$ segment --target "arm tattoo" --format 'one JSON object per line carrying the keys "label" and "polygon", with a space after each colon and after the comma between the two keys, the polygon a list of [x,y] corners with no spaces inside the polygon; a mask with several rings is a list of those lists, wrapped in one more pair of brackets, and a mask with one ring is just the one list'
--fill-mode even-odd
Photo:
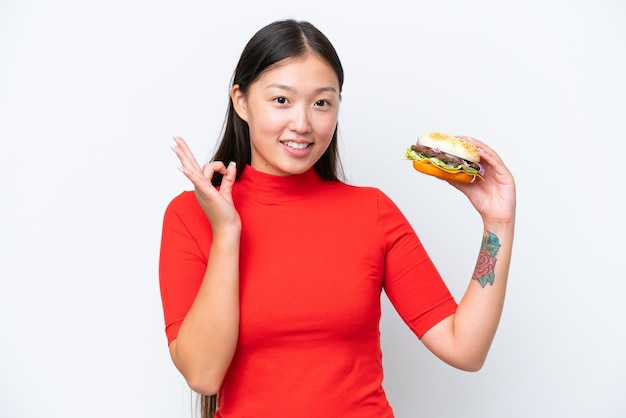
{"label": "arm tattoo", "polygon": [[487,230],[487,234],[483,238],[482,243],[477,262],[472,278],[473,280],[477,280],[480,284],[483,289],[488,284],[493,285],[495,278],[495,271],[496,255],[501,245],[497,236]]}

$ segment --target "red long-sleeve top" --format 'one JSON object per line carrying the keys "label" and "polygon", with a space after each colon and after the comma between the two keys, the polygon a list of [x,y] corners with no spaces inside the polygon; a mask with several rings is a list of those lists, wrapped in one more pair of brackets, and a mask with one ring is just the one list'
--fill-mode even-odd
{"label": "red long-sleeve top", "polygon": [[[381,291],[385,292],[401,317],[419,338],[436,323],[455,312],[457,305],[407,220],[392,201],[378,189],[322,180],[313,169],[301,175],[282,177],[261,173],[248,165],[233,188],[233,200],[242,220],[240,256],[240,326],[237,350],[219,392],[219,418],[268,417],[394,417],[382,387],[383,375],[380,341]],[[166,209],[163,225],[160,260],[160,283],[168,343],[174,340],[201,283],[207,263],[212,236],[211,227],[192,191],[185,191],[173,199]]]}

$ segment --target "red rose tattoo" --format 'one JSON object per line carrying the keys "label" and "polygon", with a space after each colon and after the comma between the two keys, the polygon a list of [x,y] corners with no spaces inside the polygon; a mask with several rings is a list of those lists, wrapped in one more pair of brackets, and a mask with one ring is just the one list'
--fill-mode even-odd
{"label": "red rose tattoo", "polygon": [[495,273],[496,255],[500,247],[499,240],[496,235],[488,231],[486,235],[483,239],[476,266],[472,278],[473,280],[477,280],[483,288],[488,284],[493,285],[495,278]]}

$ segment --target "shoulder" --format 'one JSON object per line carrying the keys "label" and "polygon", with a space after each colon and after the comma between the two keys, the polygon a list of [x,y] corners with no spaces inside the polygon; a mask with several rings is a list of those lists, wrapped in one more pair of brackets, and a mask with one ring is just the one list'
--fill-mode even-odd
{"label": "shoulder", "polygon": [[193,191],[183,191],[172,199],[167,206],[166,211],[184,211],[189,209],[193,204],[197,205],[197,201],[195,195]]}
{"label": "shoulder", "polygon": [[371,186],[362,186],[341,182],[331,182],[331,187],[336,193],[341,194],[348,194],[352,196],[359,196],[365,198],[375,198],[381,195],[385,195],[381,190],[375,187]]}
{"label": "shoulder", "polygon": [[176,214],[183,214],[193,212],[195,208],[199,206],[196,199],[194,191],[183,191],[172,199],[167,205],[165,211],[165,217],[170,216]]}
{"label": "shoulder", "polygon": [[166,207],[164,217],[164,222],[181,222],[186,224],[206,221],[206,217],[199,204],[193,191],[183,191],[172,199]]}
{"label": "shoulder", "polygon": [[369,186],[358,186],[339,182],[332,186],[333,192],[328,194],[327,198],[332,200],[333,204],[359,211],[364,213],[366,212],[377,217],[380,220],[390,217],[398,217],[403,218],[401,211],[395,203],[387,194],[377,187]]}
{"label": "shoulder", "polygon": [[348,195],[351,197],[357,197],[365,200],[369,200],[378,204],[386,207],[390,206],[395,207],[395,204],[389,196],[379,188],[371,186],[362,186],[352,185],[345,183],[340,183],[341,185],[338,189],[339,193]]}

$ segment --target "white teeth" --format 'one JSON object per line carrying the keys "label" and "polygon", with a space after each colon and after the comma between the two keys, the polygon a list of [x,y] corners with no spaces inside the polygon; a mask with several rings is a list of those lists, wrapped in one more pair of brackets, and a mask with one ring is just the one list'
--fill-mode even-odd
{"label": "white teeth", "polygon": [[284,144],[292,148],[302,150],[300,149],[304,149],[310,144],[304,143],[299,143],[292,141],[286,141],[288,142],[284,142]]}

